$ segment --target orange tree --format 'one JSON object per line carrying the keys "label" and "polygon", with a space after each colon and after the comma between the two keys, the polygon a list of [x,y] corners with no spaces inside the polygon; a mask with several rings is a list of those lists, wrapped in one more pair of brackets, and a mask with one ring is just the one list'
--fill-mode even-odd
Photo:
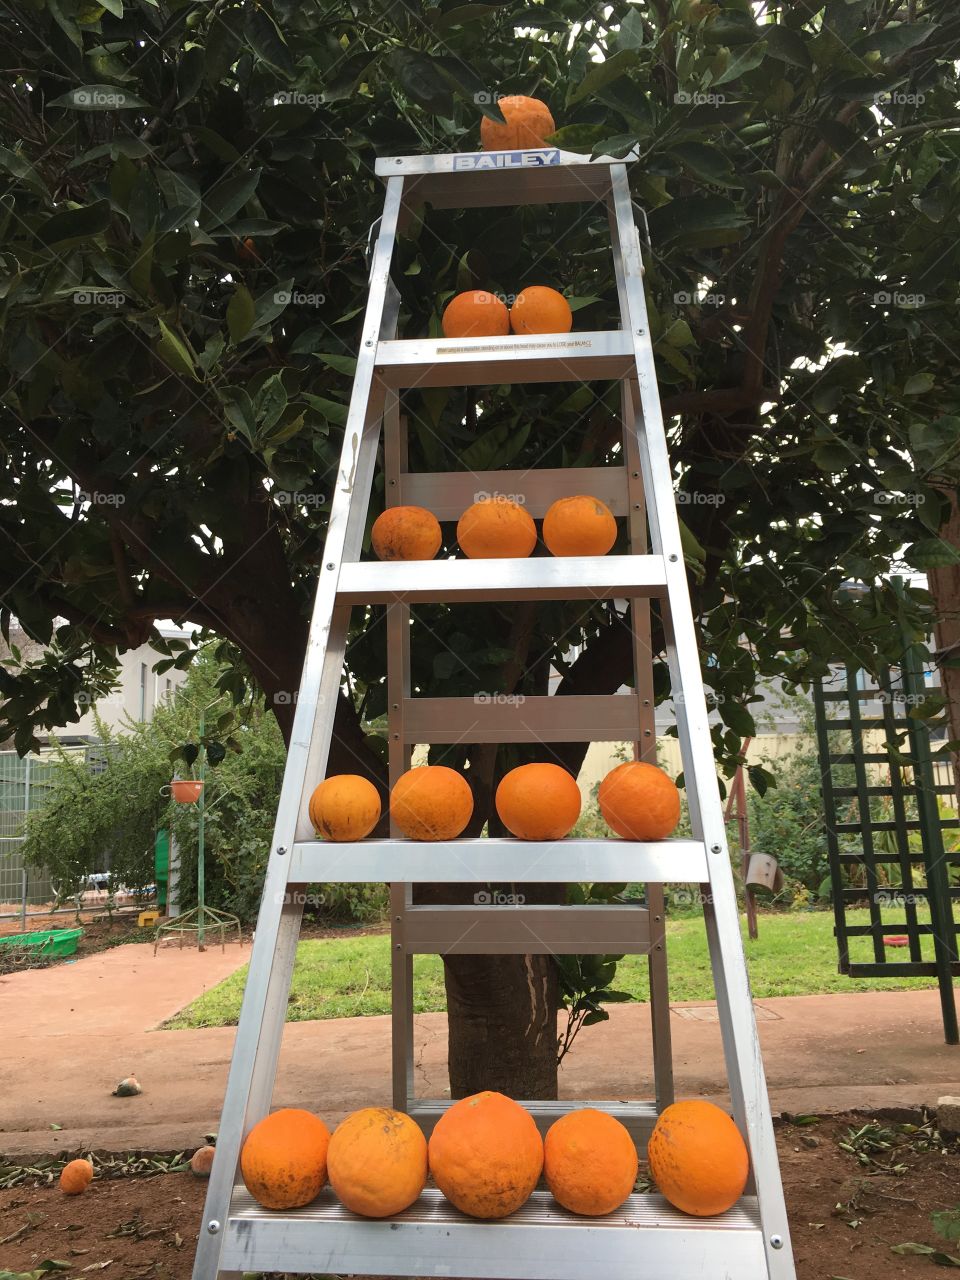
{"label": "orange tree", "polygon": [[[26,751],[37,730],[75,718],[78,698],[108,686],[119,653],[152,637],[156,619],[184,619],[219,637],[234,661],[224,684],[239,700],[248,681],[260,687],[288,735],[366,286],[363,244],[383,198],[372,168],[375,155],[471,149],[498,91],[531,93],[550,103],[566,148],[641,156],[630,172],[653,238],[646,281],[708,682],[721,712],[715,741],[722,770],[733,770],[758,678],[808,679],[842,646],[868,665],[897,651],[901,623],[922,634],[934,611],[921,590],[898,598],[882,581],[895,557],[951,575],[959,556],[942,534],[956,486],[958,133],[956,66],[960,17],[953,0],[653,0],[364,3],[360,0],[8,0],[0,124],[0,486],[2,625],[15,615],[46,655],[0,675],[1,731]],[[436,333],[442,297],[467,286],[514,293],[526,283],[554,284],[574,299],[580,328],[614,323],[614,290],[602,210],[564,208],[428,212],[399,245],[402,334]],[[613,691],[631,676],[625,619],[605,605],[421,610],[413,678],[422,693],[544,692],[551,666],[561,671],[560,694]],[[563,385],[408,393],[413,467],[482,469],[615,462],[618,428],[611,387]],[[453,1086],[545,1095],[555,1090],[556,967],[550,958],[461,957],[447,963]],[[330,769],[365,773],[384,787],[383,744],[369,728],[384,711],[384,626],[376,610],[357,620],[349,652],[350,692],[339,699]],[[498,778],[521,754],[463,744],[432,754],[470,772],[481,822]],[[847,576],[872,584],[865,599],[838,601],[834,589]],[[576,768],[582,747],[538,752]]]}

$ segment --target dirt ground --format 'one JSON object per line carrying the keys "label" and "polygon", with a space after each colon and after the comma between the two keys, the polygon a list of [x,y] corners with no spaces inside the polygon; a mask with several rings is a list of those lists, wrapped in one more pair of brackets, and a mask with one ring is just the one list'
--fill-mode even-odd
{"label": "dirt ground", "polygon": [[[799,1280],[893,1280],[935,1275],[936,1254],[960,1254],[960,1242],[948,1243],[936,1233],[930,1214],[954,1209],[960,1199],[960,1143],[942,1144],[931,1125],[917,1115],[909,1122],[849,1114],[816,1120],[802,1116],[778,1124],[778,1140]],[[54,1185],[36,1185],[36,1174],[0,1192],[0,1271],[32,1272],[49,1258],[63,1264],[50,1273],[81,1280],[102,1272],[119,1280],[189,1280],[205,1186],[188,1172],[161,1172],[146,1159],[109,1156],[85,1195],[65,1198]],[[0,1185],[26,1176],[8,1166],[0,1168]],[[892,1251],[905,1243],[927,1247],[926,1253]],[[169,1155],[156,1161],[160,1167],[178,1168]]]}

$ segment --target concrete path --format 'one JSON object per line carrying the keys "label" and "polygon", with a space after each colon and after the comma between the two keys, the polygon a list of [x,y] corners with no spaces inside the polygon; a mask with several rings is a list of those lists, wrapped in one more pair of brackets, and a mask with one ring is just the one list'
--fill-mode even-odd
{"label": "concrete path", "polygon": [[[154,958],[149,947],[128,944],[67,965],[0,978],[0,1025],[4,1033],[0,1070],[0,1152],[9,1155],[85,1148],[170,1150],[198,1145],[205,1131],[216,1128],[235,1029],[156,1031],[156,1026],[249,958],[249,948],[229,943],[226,952],[166,951]],[[759,1029],[774,1110],[815,1113],[860,1108],[914,1107],[960,1091],[960,1049],[944,1046],[936,990],[777,998],[758,1001]],[[356,1107],[390,1100],[389,1018],[373,1017],[288,1025],[274,1103],[315,1109],[331,1122]],[[599,1100],[652,1095],[648,1009],[641,1005],[613,1005],[610,1022],[583,1030],[561,1072],[561,1096]],[[711,1004],[682,1004],[673,1008],[672,1026],[678,1095],[723,1097],[725,1076],[716,1010]],[[446,1018],[441,1013],[416,1017],[418,1095],[445,1096]],[[118,1079],[134,1071],[145,1089],[140,1097],[121,1100],[110,1095]]]}

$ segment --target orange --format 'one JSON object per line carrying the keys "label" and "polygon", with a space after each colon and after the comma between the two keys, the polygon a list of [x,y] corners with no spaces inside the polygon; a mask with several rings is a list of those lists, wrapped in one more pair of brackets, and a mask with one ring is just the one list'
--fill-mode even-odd
{"label": "orange", "polygon": [[564,769],[552,763],[532,763],[514,768],[501,779],[495,795],[495,805],[501,821],[513,835],[525,840],[552,840],[565,838],[576,823],[580,813],[581,797],[576,780]]}
{"label": "orange", "polygon": [[543,1167],[543,1142],[533,1118],[519,1103],[499,1093],[484,1091],[453,1103],[443,1114],[434,1128],[429,1143],[430,1170],[436,1184],[447,1199],[463,1212],[473,1217],[491,1219],[504,1218],[522,1206],[535,1188]]}
{"label": "orange", "polygon": [[315,828],[326,840],[346,842],[363,839],[376,827],[381,815],[381,803],[378,791],[367,779],[358,775],[347,774],[331,776],[318,785],[309,799],[309,817]]}
{"label": "orange", "polygon": [[384,1218],[402,1212],[418,1198],[425,1185],[428,1171],[427,1141],[417,1123],[406,1114],[386,1107],[373,1107],[353,1112],[333,1131],[328,1150],[328,1175],[334,1191],[344,1206],[352,1212],[369,1218]]}
{"label": "orange", "polygon": [[544,542],[554,556],[601,556],[607,554],[615,543],[617,535],[616,520],[604,503],[590,496],[579,495],[559,499],[550,506],[544,518],[542,528]]}
{"label": "orange", "polygon": [[314,1199],[327,1181],[327,1153],[330,1136],[327,1127],[319,1117],[305,1110],[285,1108],[266,1116],[253,1127],[243,1143],[240,1162],[242,1177],[248,1191],[263,1206],[270,1209],[286,1209],[305,1206]]}
{"label": "orange", "polygon": [[450,840],[459,836],[468,824],[473,812],[473,795],[469,784],[461,774],[445,766],[421,766],[406,771],[397,781],[392,790],[390,801],[390,814],[395,823],[409,839],[428,841]]}
{"label": "orange", "polygon": [[556,131],[556,125],[549,109],[541,100],[521,95],[509,95],[499,98],[498,105],[507,123],[501,124],[486,117],[481,118],[480,130],[481,146],[484,151],[542,148],[546,145],[545,139]]}
{"label": "orange", "polygon": [[488,291],[474,290],[460,293],[451,299],[444,310],[441,323],[444,336],[449,338],[504,336],[508,334],[510,329],[509,313],[504,302]]}
{"label": "orange", "polygon": [[744,1191],[749,1171],[749,1158],[745,1143],[734,1121],[716,1105],[704,1100],[676,1102],[662,1112],[649,1140],[647,1154],[651,1174],[658,1188],[668,1201],[683,1212],[700,1217],[707,1217],[722,1213],[734,1205]]}
{"label": "orange", "polygon": [[620,837],[641,841],[660,840],[670,835],[678,824],[681,810],[679,790],[667,774],[657,766],[641,762],[626,762],[605,775],[598,789],[598,803],[605,821]]}
{"label": "orange", "polygon": [[611,1213],[623,1203],[633,1190],[638,1170],[638,1154],[632,1138],[623,1124],[608,1114],[592,1108],[581,1108],[564,1115],[550,1127],[544,1140],[544,1175],[551,1193],[560,1204],[572,1212],[587,1216],[601,1216]]}
{"label": "orange", "polygon": [[66,1164],[60,1173],[59,1186],[66,1195],[78,1195],[86,1190],[93,1178],[93,1167],[91,1161],[87,1159],[74,1159]]}
{"label": "orange", "polygon": [[395,506],[387,509],[377,517],[372,527],[371,538],[374,550],[379,559],[385,561],[408,560],[432,560],[441,546],[442,538],[441,529],[438,521],[430,511],[418,506]]}
{"label": "orange", "polygon": [[544,286],[530,286],[518,294],[509,312],[510,326],[515,334],[567,333],[571,330],[573,321],[571,309],[568,302],[557,290]]}
{"label": "orange", "polygon": [[524,508],[506,498],[494,497],[482,499],[466,510],[457,524],[457,539],[462,550],[468,558],[521,558],[529,556],[537,543],[536,523]]}

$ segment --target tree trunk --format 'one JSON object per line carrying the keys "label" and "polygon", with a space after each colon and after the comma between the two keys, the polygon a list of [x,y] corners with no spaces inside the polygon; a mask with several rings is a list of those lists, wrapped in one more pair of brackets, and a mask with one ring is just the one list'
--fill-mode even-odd
{"label": "tree trunk", "polygon": [[[960,665],[951,665],[960,662],[960,564],[928,570],[928,585],[935,604],[937,617],[935,633],[942,691],[947,701],[951,740],[960,740]],[[948,517],[937,533],[941,540],[955,549],[960,549],[960,509],[958,505],[956,488],[943,488],[939,491],[948,499],[950,506]],[[953,755],[954,777],[957,793],[960,798],[960,755],[956,751]]]}
{"label": "tree trunk", "polygon": [[501,956],[472,955],[452,957],[444,966],[448,1011],[448,1062],[451,1096],[456,1099],[487,1088],[515,1098],[554,1099],[557,1095],[557,1070],[556,1019],[558,999],[557,967],[550,955]]}

